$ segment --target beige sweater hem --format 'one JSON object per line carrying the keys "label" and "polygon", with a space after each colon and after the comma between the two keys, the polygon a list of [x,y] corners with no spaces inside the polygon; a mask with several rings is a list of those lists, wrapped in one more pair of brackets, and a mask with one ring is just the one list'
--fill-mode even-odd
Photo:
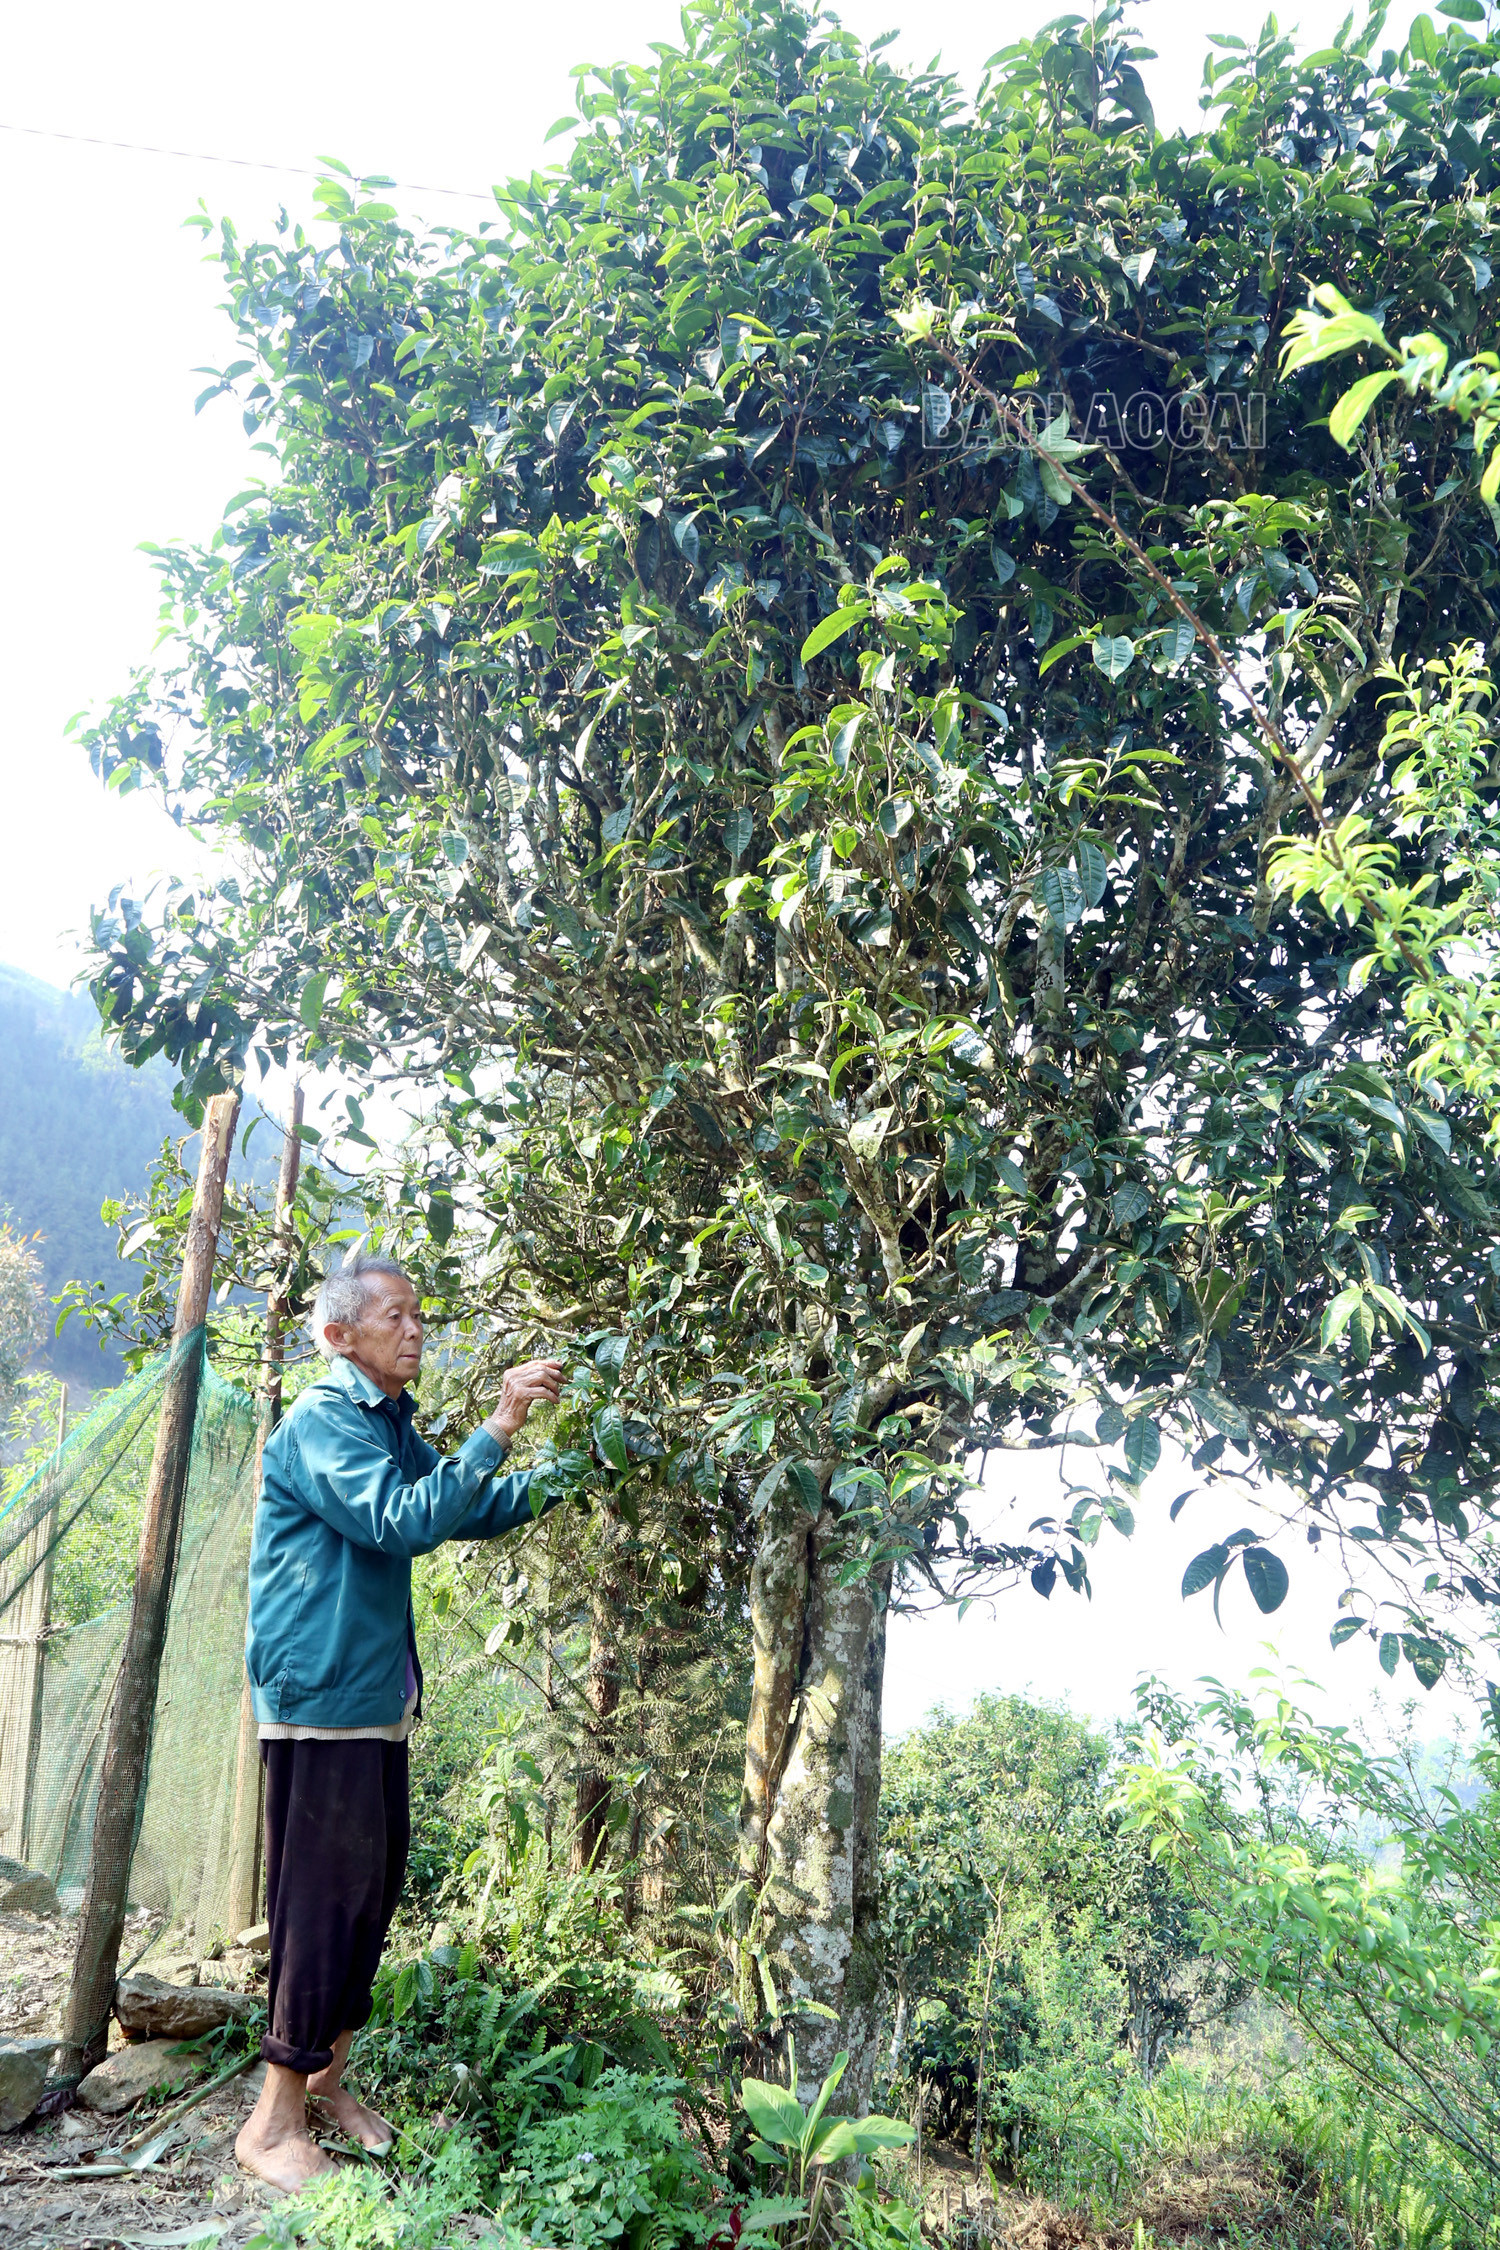
{"label": "beige sweater hem", "polygon": [[258,1732],[260,1741],[301,1741],[336,1742],[371,1740],[398,1743],[407,1741],[413,1725],[417,1693],[414,1689],[401,1719],[389,1725],[346,1728],[324,1728],[276,1723],[261,1723]]}

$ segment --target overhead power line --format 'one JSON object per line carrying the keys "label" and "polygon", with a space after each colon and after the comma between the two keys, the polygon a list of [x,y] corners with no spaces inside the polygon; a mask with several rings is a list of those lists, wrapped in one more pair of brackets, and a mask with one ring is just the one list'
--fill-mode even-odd
{"label": "overhead power line", "polygon": [[[269,173],[320,179],[330,174],[313,167],[152,145],[28,126],[0,120],[0,132],[76,145],[257,170]],[[409,193],[434,194],[452,198],[492,203],[492,195],[484,191],[455,189],[430,183],[414,183],[390,179],[385,175],[374,175],[379,184]]]}

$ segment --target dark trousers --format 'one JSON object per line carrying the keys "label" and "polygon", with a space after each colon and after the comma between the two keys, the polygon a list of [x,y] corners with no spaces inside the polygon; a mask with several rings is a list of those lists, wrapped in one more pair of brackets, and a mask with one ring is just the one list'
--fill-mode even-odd
{"label": "dark trousers", "polygon": [[408,1744],[355,1739],[347,1742],[269,1741],[260,1745],[265,1774],[266,1870],[270,1935],[268,2028],[261,2049],[264,2060],[308,2075],[327,2067],[339,2032],[362,2027],[370,2015],[373,1981],[403,1880],[409,1843]]}

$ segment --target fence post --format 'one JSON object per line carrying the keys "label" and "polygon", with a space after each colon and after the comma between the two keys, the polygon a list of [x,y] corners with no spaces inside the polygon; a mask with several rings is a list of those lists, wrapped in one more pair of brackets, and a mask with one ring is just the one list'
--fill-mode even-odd
{"label": "fence post", "polygon": [[[301,1084],[294,1086],[290,1118],[285,1132],[276,1201],[273,1244],[274,1278],[267,1300],[254,1471],[254,1502],[259,1502],[264,1445],[280,1418],[285,1331],[290,1305],[289,1287],[295,1250],[292,1216],[299,1171],[304,1095]],[[236,1767],[226,1937],[257,1920],[262,1868],[263,1778],[256,1725],[247,1676],[242,1685]]]}
{"label": "fence post", "polygon": [[[9,1586],[21,1585],[0,1638],[0,1848],[25,1862],[31,1849],[32,1804],[40,1740],[42,1700],[58,1509],[56,1502],[15,1553],[6,1576]],[[60,1392],[57,1437],[59,1454],[66,1428],[68,1386],[64,1382]]]}
{"label": "fence post", "polygon": [[173,1360],[165,1383],[147,1491],[132,1606],[111,1710],[72,1977],[60,2043],[69,2067],[87,2069],[104,2051],[127,1901],[128,1882],[143,1800],[158,1685],[204,1359],[200,1332],[209,1304],[226,1178],[239,1106],[239,1093],[224,1093],[208,1102],[173,1332]]}

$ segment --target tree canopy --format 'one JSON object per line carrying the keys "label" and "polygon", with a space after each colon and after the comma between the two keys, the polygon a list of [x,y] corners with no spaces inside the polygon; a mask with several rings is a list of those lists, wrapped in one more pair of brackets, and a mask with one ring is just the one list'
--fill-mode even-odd
{"label": "tree canopy", "polygon": [[[972,102],[782,0],[698,1],[650,63],[582,73],[559,167],[498,188],[494,223],[414,237],[374,181],[328,178],[317,224],[252,244],[217,229],[237,352],[221,374],[269,457],[206,549],[162,552],[171,652],[88,735],[101,774],[162,791],[235,844],[235,875],[98,915],[95,997],[130,1057],[170,1056],[190,1107],[257,1057],[327,1068],[348,1088],[340,1140],[371,1149],[370,1097],[393,1088],[415,1125],[367,1174],[371,1209],[470,1339],[472,1381],[532,1337],[585,1350],[556,1471],[593,1490],[601,1558],[633,1543],[689,1584],[706,1554],[737,1557],[754,1648],[737,1911],[750,2013],[831,2004],[868,2067],[882,1617],[893,1591],[1083,1584],[1101,1524],[1124,1529],[1169,1431],[1204,1480],[1278,1478],[1310,1526],[1430,1562],[1426,1596],[1398,1570],[1386,1616],[1360,1596],[1336,1632],[1378,1624],[1425,1681],[1445,1663],[1442,1598],[1495,1597],[1479,1548],[1500,1421],[1488,1402],[1493,1156],[1463,1096],[1412,1087],[1399,964],[1354,976],[1362,946],[1272,886],[1275,851],[1379,767],[1387,671],[1490,631],[1498,545],[1465,430],[1418,395],[1387,391],[1348,456],[1326,427],[1344,373],[1275,374],[1281,332],[1315,281],[1468,354],[1485,331],[1495,43],[1419,17],[1403,50],[1378,53],[1380,16],[1305,60],[1279,32],[1216,42],[1202,132],[1156,132],[1137,42],[1114,5],[1001,50]],[[966,1461],[1068,1447],[1063,1510],[985,1542],[964,1513]],[[1207,1546],[1186,1590],[1240,1569],[1265,1610],[1285,1594],[1283,1557],[1248,1528]]]}

